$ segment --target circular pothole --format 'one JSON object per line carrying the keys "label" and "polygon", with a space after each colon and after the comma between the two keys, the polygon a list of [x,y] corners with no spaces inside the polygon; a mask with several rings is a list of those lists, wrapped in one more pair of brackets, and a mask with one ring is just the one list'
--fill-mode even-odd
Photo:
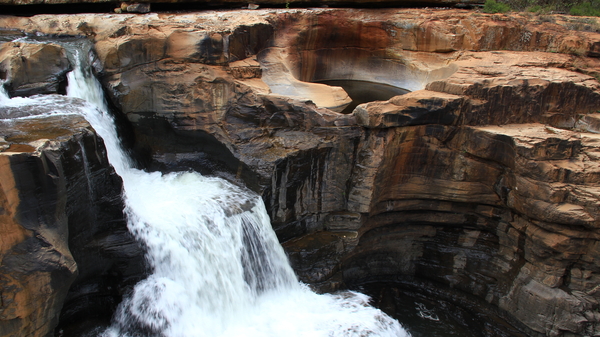
{"label": "circular pothole", "polygon": [[262,79],[269,87],[272,93],[314,102],[319,107],[346,114],[351,113],[357,105],[374,101],[385,101],[395,96],[422,89],[430,82],[448,77],[456,71],[456,67],[452,64],[434,62],[426,66],[420,63],[411,64],[409,57],[399,55],[383,50],[370,51],[358,48],[339,48],[297,51],[292,48],[268,48],[259,53],[258,57],[263,73]]}

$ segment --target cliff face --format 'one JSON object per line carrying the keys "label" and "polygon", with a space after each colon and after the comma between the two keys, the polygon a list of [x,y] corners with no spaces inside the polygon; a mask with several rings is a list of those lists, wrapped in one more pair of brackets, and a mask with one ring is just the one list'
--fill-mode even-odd
{"label": "cliff face", "polygon": [[[225,11],[180,14],[35,16],[30,18],[1,17],[0,26],[47,34],[85,35],[94,42],[98,60],[96,67],[111,101],[132,123],[139,160],[154,170],[193,169],[240,179],[264,196],[274,227],[301,278],[326,290],[378,281],[389,281],[425,291],[450,294],[495,310],[530,335],[594,335],[600,333],[599,296],[599,169],[600,39],[598,19],[519,14],[489,15],[457,10],[367,10],[315,9],[293,10]],[[355,81],[366,87],[371,83],[408,89],[412,92],[383,101],[362,104],[349,113],[340,113],[351,100],[348,89],[316,83],[331,80]],[[18,77],[6,75],[9,85]]]}
{"label": "cliff face", "polygon": [[[53,180],[48,171],[56,171],[56,152],[50,150],[33,157],[34,147],[27,145],[14,145],[5,146],[2,155],[2,228],[3,234],[1,278],[2,288],[2,334],[7,336],[44,335],[58,323],[58,315],[70,284],[76,276],[76,266],[71,253],[65,243],[67,232],[65,200],[58,195],[66,188],[64,178],[56,176]],[[3,135],[12,131],[3,123]]]}
{"label": "cliff face", "polygon": [[[115,219],[122,219],[120,192],[120,181],[108,166],[101,140],[97,138],[85,120],[77,116],[52,116],[20,120],[0,120],[2,132],[1,172],[2,178],[2,260],[0,282],[2,286],[2,300],[0,332],[1,336],[47,336],[58,323],[61,310],[65,309],[63,317],[85,315],[84,312],[70,313],[71,306],[80,306],[72,300],[87,301],[98,310],[112,310],[111,304],[104,303],[119,295],[115,294],[123,285],[112,284],[124,277],[115,274],[105,282],[99,282],[110,273],[132,273],[117,265],[115,261],[127,264],[125,255],[115,258],[109,253],[126,252],[127,243],[135,245],[126,231],[123,220],[120,225],[114,223]],[[107,295],[102,303],[94,303],[97,293]],[[121,234],[113,229],[121,227]],[[110,286],[116,287],[109,292]]]}
{"label": "cliff face", "polygon": [[[55,43],[4,43],[0,48],[0,63],[12,85],[8,85],[9,93],[17,95],[49,94],[35,103],[10,104],[0,103],[0,170],[2,234],[0,277],[2,305],[0,309],[0,336],[50,336],[61,320],[73,321],[110,314],[121,300],[122,292],[144,274],[143,252],[128,232],[122,211],[121,182],[108,163],[103,143],[82,116],[70,114],[47,115],[54,109],[66,114],[84,106],[82,101],[56,94],[65,90],[66,72],[70,67],[65,50]],[[12,118],[30,116],[21,120]]]}

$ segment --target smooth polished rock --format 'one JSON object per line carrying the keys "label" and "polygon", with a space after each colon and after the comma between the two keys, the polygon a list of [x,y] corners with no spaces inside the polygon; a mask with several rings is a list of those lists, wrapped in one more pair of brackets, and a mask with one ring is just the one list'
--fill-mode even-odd
{"label": "smooth polished rock", "polygon": [[10,96],[29,96],[38,94],[65,93],[66,83],[66,73],[71,70],[71,67],[64,48],[56,44],[48,43],[9,42],[0,45],[0,79],[4,80],[3,84]]}

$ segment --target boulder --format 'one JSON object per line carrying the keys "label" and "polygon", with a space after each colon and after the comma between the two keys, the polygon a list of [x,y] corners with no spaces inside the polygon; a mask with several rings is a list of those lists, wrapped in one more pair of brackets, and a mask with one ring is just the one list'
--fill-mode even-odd
{"label": "boulder", "polygon": [[30,96],[38,94],[65,93],[66,87],[66,73],[71,70],[71,67],[64,48],[56,44],[48,43],[39,43],[10,42],[0,45],[0,80],[4,80],[4,87],[10,96]]}
{"label": "boulder", "polygon": [[80,115],[53,115],[23,119],[0,119],[1,140],[0,147],[2,199],[3,244],[1,250],[0,282],[2,286],[2,307],[0,311],[0,336],[49,336],[60,322],[76,322],[96,318],[108,321],[127,287],[133,285],[144,273],[143,251],[127,231],[122,211],[121,182],[108,163],[102,141]]}

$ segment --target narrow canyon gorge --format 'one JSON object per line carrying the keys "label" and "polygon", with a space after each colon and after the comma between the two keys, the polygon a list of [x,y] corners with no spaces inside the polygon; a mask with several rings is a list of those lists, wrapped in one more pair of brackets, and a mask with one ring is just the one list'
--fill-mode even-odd
{"label": "narrow canyon gorge", "polygon": [[84,103],[66,96],[67,74],[74,69],[73,50],[83,51],[114,115],[121,141],[138,169],[150,172],[193,171],[221,177],[261,195],[272,225],[299,279],[321,293],[350,289],[365,290],[384,311],[398,310],[400,294],[414,294],[470,312],[475,336],[600,336],[600,18],[525,13],[487,14],[473,9],[425,8],[312,8],[231,9],[135,14],[42,14],[31,16],[0,15],[0,81],[8,96],[0,99],[0,259],[0,336],[73,336],[95,324],[106,324],[130,288],[149,274],[144,245],[127,230],[121,180],[109,163],[103,140],[82,116],[45,114],[46,105],[15,105],[7,97],[47,97],[48,105],[59,104],[67,111]]}

